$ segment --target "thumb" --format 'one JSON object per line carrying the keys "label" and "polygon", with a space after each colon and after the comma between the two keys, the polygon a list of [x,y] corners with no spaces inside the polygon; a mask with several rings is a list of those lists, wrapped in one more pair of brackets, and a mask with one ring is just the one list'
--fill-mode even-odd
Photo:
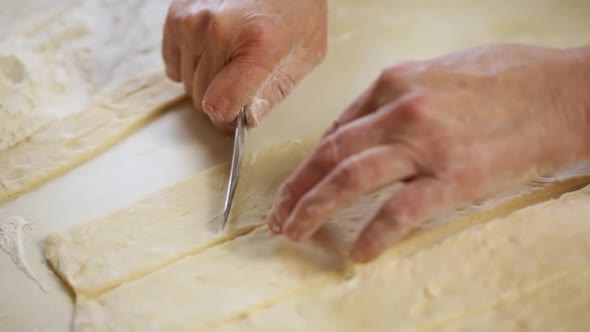
{"label": "thumb", "polygon": [[239,58],[235,58],[218,72],[207,89],[203,97],[202,108],[216,126],[222,128],[229,127],[233,127],[233,122],[241,108],[245,106],[246,108],[248,126],[255,126],[258,122],[258,115],[266,113],[271,106],[270,102],[263,99],[261,93],[270,82],[272,75],[272,70],[267,69],[263,66],[244,61]]}

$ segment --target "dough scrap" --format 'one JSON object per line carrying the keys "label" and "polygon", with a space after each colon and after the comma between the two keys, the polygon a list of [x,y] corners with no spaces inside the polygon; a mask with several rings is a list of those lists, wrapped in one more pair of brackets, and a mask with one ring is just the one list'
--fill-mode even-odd
{"label": "dough scrap", "polygon": [[[12,35],[0,39],[0,165],[0,201],[32,188],[92,157],[140,127],[169,105],[183,98],[182,87],[168,81],[163,72],[163,66],[159,50],[161,34],[160,27],[166,12],[167,2],[153,0],[110,1],[86,1],[66,4],[60,3],[45,11],[33,11],[24,24],[18,24],[12,19],[8,27]],[[17,6],[7,10],[18,11]]]}
{"label": "dough scrap", "polygon": [[398,331],[547,331],[552,330],[582,331],[590,329],[590,319],[587,314],[590,302],[590,186],[576,192],[565,194],[560,198],[520,210],[505,218],[487,224],[480,228],[467,231],[450,238],[440,244],[402,259],[382,258],[358,271],[354,278],[336,283],[299,295],[265,310],[253,311],[241,319],[212,330],[216,332],[246,331],[391,331],[393,326]]}

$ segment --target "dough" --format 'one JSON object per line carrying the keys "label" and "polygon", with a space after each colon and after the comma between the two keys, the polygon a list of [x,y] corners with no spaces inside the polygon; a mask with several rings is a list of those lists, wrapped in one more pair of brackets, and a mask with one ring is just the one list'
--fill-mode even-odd
{"label": "dough", "polygon": [[500,303],[491,310],[482,311],[464,320],[458,319],[440,327],[440,331],[456,332],[461,331],[551,331],[587,331],[590,326],[590,318],[587,314],[590,307],[590,293],[589,288],[590,270],[586,269],[549,280],[540,287],[518,295],[523,297]]}
{"label": "dough", "polygon": [[[157,193],[130,207],[106,217],[48,237],[46,244],[46,257],[54,269],[71,287],[76,296],[75,330],[183,330],[214,327],[237,318],[257,308],[265,308],[312,289],[338,283],[351,271],[344,255],[366,220],[399,185],[394,185],[359,201],[330,220],[312,242],[296,245],[267,233],[264,221],[277,187],[293,170],[317,141],[317,137],[311,137],[300,142],[289,142],[263,151],[245,162],[229,227],[225,233],[219,230],[228,164],[213,168],[194,178]],[[558,193],[568,191],[590,181],[590,177],[573,177],[562,181],[557,173],[552,181],[537,181],[500,196],[440,215],[409,239],[394,247],[385,257],[392,261],[421,250],[460,230]]]}
{"label": "dough", "polygon": [[347,266],[340,257],[313,245],[298,246],[279,237],[272,236],[262,227],[253,232],[199,254],[187,257],[135,281],[124,284],[91,300],[79,301],[76,307],[74,326],[75,331],[193,331],[240,316],[245,308],[262,307],[301,291],[316,288],[329,282],[338,280],[338,273]]}
{"label": "dough", "polygon": [[[61,3],[47,9],[47,3],[40,3],[38,9],[43,11],[31,10],[27,20],[21,24],[16,20],[7,20],[7,30],[10,34],[0,35],[0,165],[0,201],[24,191],[69,169],[100,152],[151,119],[166,106],[182,98],[182,88],[165,79],[160,52],[161,25],[168,4],[164,1],[133,0],[129,1],[90,1]],[[8,14],[27,5],[15,6],[6,8]]]}
{"label": "dough", "polygon": [[[294,297],[265,310],[252,310],[241,319],[213,330],[217,332],[242,331],[323,331],[524,331],[585,331],[590,329],[590,318],[587,314],[590,302],[590,185],[582,190],[565,195],[561,198],[521,210],[506,218],[489,223],[480,228],[463,232],[437,245],[405,258],[394,259],[385,257],[359,270],[354,277]],[[113,305],[109,302],[103,302],[105,312]]]}

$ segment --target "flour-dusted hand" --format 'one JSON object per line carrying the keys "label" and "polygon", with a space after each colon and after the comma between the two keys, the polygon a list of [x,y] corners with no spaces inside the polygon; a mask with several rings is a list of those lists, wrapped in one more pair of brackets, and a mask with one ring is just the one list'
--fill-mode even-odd
{"label": "flour-dusted hand", "polygon": [[402,181],[406,184],[386,202],[361,233],[351,252],[351,258],[358,262],[370,261],[411,231],[421,222],[443,209],[461,203],[475,200],[509,186],[556,169],[564,164],[588,158],[590,153],[590,65],[586,49],[561,50],[513,45],[496,45],[473,49],[425,61],[404,63],[385,70],[368,91],[343,113],[312,153],[282,185],[269,218],[270,229],[294,240],[307,240],[334,213],[363,195],[397,181]]}
{"label": "flour-dusted hand", "polygon": [[247,121],[249,126],[255,126],[271,107],[286,97],[293,87],[325,57],[327,43],[327,0],[174,0],[170,6],[164,29],[163,52],[167,75],[173,80],[183,83],[187,94],[191,97],[196,107],[207,113],[215,125],[224,128],[231,127],[241,106],[247,106]]}

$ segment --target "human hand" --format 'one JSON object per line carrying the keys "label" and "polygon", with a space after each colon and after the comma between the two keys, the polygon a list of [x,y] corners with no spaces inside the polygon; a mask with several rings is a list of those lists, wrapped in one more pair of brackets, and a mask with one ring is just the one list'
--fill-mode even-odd
{"label": "human hand", "polygon": [[196,108],[206,112],[216,126],[227,129],[233,127],[233,122],[242,106],[246,106],[246,120],[249,126],[256,126],[271,107],[286,97],[295,85],[324,58],[327,45],[327,0],[302,0],[298,1],[284,0],[174,0],[170,6],[164,29],[162,51],[168,77],[175,81],[183,83],[186,93],[191,97]]}
{"label": "human hand", "polygon": [[362,231],[352,248],[351,259],[361,263],[373,260],[389,246],[405,236],[422,222],[443,209],[478,199],[507,187],[546,173],[563,165],[590,157],[590,91],[590,73],[587,61],[583,71],[576,51],[513,45],[495,45],[467,50],[426,61],[409,62],[386,69],[370,88],[345,111],[325,135],[312,153],[281,186],[268,220],[271,230],[297,241],[308,239],[333,214],[362,196],[397,181],[402,181],[406,184],[386,202]]}

